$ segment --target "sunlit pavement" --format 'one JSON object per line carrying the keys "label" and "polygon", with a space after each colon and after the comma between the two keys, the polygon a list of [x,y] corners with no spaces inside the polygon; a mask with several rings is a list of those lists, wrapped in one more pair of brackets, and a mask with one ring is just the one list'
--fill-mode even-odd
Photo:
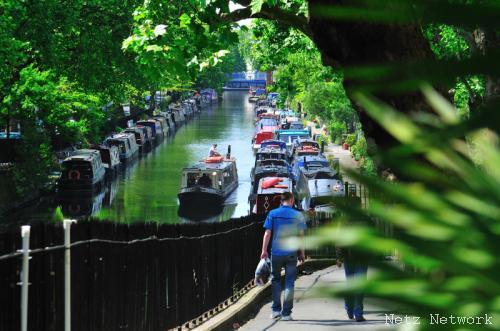
{"label": "sunlit pavement", "polygon": [[286,331],[301,330],[382,330],[395,329],[395,327],[386,324],[386,310],[379,308],[368,300],[365,300],[365,317],[367,321],[362,323],[349,320],[345,312],[342,299],[324,298],[319,298],[314,296],[314,291],[320,291],[322,287],[332,287],[341,282],[345,281],[344,270],[334,266],[315,272],[310,275],[305,275],[298,278],[296,282],[294,306],[292,314],[294,321],[274,321],[270,318],[271,310],[271,302],[267,302],[256,315],[245,324],[238,330],[282,330]]}

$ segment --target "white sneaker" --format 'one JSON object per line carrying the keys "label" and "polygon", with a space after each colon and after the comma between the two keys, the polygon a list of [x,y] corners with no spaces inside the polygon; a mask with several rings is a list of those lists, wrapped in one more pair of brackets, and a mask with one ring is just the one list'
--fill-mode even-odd
{"label": "white sneaker", "polygon": [[288,316],[282,316],[281,320],[284,321],[293,321],[293,319],[291,315],[286,315]]}
{"label": "white sneaker", "polygon": [[281,317],[281,313],[279,312],[272,312],[271,317],[273,319],[279,319]]}

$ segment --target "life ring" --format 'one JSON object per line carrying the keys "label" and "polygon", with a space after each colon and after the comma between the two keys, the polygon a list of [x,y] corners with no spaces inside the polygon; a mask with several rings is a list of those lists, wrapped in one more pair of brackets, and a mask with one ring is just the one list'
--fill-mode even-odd
{"label": "life ring", "polygon": [[205,163],[221,163],[223,161],[223,157],[221,156],[213,156],[215,157],[210,157],[206,158]]}
{"label": "life ring", "polygon": [[68,171],[68,178],[72,180],[80,180],[80,172],[77,170],[73,170],[75,169]]}

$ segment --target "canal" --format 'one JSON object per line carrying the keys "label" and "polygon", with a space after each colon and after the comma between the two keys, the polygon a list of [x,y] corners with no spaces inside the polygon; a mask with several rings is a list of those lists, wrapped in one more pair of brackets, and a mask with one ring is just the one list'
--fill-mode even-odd
{"label": "canal", "polygon": [[179,217],[177,196],[182,168],[198,161],[207,156],[211,144],[218,143],[218,151],[225,154],[229,143],[232,148],[232,154],[236,159],[239,178],[239,186],[228,199],[221,214],[209,218],[199,215],[196,220],[220,221],[245,215],[249,213],[248,195],[250,191],[250,172],[254,162],[251,141],[254,131],[254,119],[253,106],[247,102],[247,92],[224,92],[221,102],[205,109],[184,125],[172,136],[126,169],[114,180],[108,183],[102,191],[92,195],[64,196],[46,197],[33,206],[16,215],[11,215],[18,220],[51,219],[63,216],[70,218],[90,216],[98,219],[132,223],[150,221],[164,223],[186,222],[194,220]]}

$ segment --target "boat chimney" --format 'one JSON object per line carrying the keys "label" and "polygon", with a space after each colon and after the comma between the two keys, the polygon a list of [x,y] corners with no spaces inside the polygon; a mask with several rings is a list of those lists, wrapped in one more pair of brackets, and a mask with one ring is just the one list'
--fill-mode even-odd
{"label": "boat chimney", "polygon": [[325,142],[323,139],[321,142],[321,154],[325,153],[324,152]]}
{"label": "boat chimney", "polygon": [[227,154],[226,158],[229,159],[231,158],[231,145],[228,145]]}
{"label": "boat chimney", "polygon": [[304,163],[304,168],[307,169],[307,165],[306,158],[304,155],[303,159]]}

